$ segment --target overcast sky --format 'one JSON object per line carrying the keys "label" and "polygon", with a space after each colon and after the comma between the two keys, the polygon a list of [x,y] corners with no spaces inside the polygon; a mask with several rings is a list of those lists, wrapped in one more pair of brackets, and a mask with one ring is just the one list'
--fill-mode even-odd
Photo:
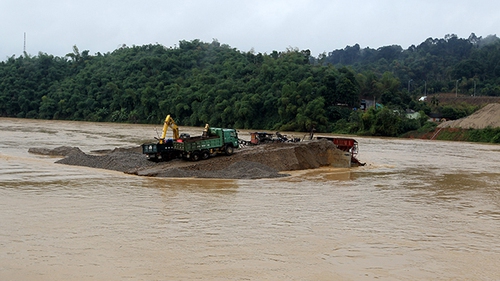
{"label": "overcast sky", "polygon": [[399,45],[405,49],[412,45],[417,45],[429,38],[442,38],[447,34],[455,34],[465,39],[472,33],[484,37],[491,34],[497,34],[500,27],[500,1],[490,0],[457,0],[453,1],[429,0],[280,0],[255,0],[251,1],[225,0],[214,1],[210,0],[87,0],[83,1],[63,0],[38,1],[32,0],[0,0],[0,62],[12,56],[18,57],[23,54],[25,32],[26,36],[26,52],[34,56],[41,52],[61,57],[71,52],[74,44],[81,50],[89,50],[91,54],[111,52],[124,44],[128,46],[158,43],[173,48],[179,41],[199,39],[211,43],[213,39],[244,52],[250,51],[270,53],[274,50],[282,51],[288,48],[309,49],[313,56],[358,43],[362,47],[378,48],[389,45]]}

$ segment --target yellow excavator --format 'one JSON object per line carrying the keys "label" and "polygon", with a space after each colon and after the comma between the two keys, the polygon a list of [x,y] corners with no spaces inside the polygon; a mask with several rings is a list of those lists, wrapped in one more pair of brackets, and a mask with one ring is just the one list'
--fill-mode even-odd
{"label": "yellow excavator", "polygon": [[[151,143],[142,145],[143,154],[146,154],[148,160],[155,161],[167,161],[171,159],[177,158],[179,153],[174,149],[173,143],[179,139],[180,139],[179,129],[176,123],[173,118],[168,114],[165,119],[162,134],[160,138],[155,138],[159,141],[156,143]],[[173,139],[166,139],[167,132],[169,127],[172,129],[173,135]]]}
{"label": "yellow excavator", "polygon": [[170,127],[172,129],[173,135],[173,139],[176,140],[180,138],[179,131],[178,127],[176,123],[170,115],[167,115],[165,119],[162,133],[161,137],[157,140],[159,140],[159,144],[165,144],[165,140],[168,128]]}

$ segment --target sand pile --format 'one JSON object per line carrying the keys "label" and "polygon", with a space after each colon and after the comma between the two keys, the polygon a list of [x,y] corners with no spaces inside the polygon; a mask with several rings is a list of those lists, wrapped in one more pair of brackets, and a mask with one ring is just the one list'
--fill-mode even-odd
{"label": "sand pile", "polygon": [[184,168],[169,168],[150,174],[146,171],[139,172],[138,174],[143,175],[162,177],[188,177],[211,178],[240,179],[274,178],[288,176],[285,174],[281,174],[278,170],[263,164],[251,161],[238,161],[240,162],[235,162],[223,169],[217,170],[191,169],[189,166]]}
{"label": "sand pile", "polygon": [[450,128],[473,129],[483,129],[488,127],[495,128],[500,127],[500,103],[492,103],[494,104],[489,104],[467,117],[452,121],[448,121],[444,122],[437,127],[439,128]]}
{"label": "sand pile", "polygon": [[219,159],[210,163],[198,162],[185,169],[196,170],[216,170],[223,169],[236,162],[243,161],[256,162],[273,168],[279,171],[301,170],[315,168],[332,164],[339,156],[343,155],[343,152],[337,149],[335,145],[330,141],[324,140],[313,141],[294,143],[277,143],[255,146],[250,146],[243,149],[231,157],[218,157]]}
{"label": "sand pile", "polygon": [[63,157],[68,155],[71,153],[83,152],[77,147],[62,146],[54,149],[40,148],[29,148],[28,151],[30,153],[42,155],[53,156],[61,156]]}
{"label": "sand pile", "polygon": [[286,175],[279,173],[283,171],[309,169],[330,165],[338,167],[350,167],[349,157],[342,151],[337,149],[331,141],[322,140],[297,143],[280,143],[246,147],[236,151],[233,156],[219,156],[196,162],[187,161],[180,159],[157,163],[148,161],[139,148],[116,149],[102,155],[89,155],[76,148],[57,148],[52,151],[45,151],[45,153],[56,153],[56,151],[66,151],[60,155],[65,157],[55,163],[83,166],[113,170],[144,176],[169,177],[191,177],[214,178],[247,179],[281,177]]}
{"label": "sand pile", "polygon": [[62,159],[55,162],[57,163],[71,165],[82,166],[112,170],[126,172],[132,171],[136,169],[154,166],[155,163],[148,161],[143,154],[139,152],[141,149],[133,148],[128,149],[122,148],[117,148],[106,154],[102,155],[93,155],[84,153],[80,149],[72,151]]}

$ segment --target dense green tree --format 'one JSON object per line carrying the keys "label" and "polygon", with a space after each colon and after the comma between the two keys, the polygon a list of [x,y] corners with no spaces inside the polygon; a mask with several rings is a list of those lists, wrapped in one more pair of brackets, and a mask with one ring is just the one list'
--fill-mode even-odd
{"label": "dense green tree", "polygon": [[[0,116],[31,118],[148,123],[161,123],[166,114],[172,114],[180,125],[202,126],[206,123],[216,126],[262,129],[307,131],[314,127],[319,131],[340,130],[346,132],[385,135],[398,134],[423,124],[407,120],[395,113],[408,108],[429,113],[432,108],[455,118],[472,112],[467,109],[441,107],[437,99],[428,104],[417,101],[425,87],[427,93],[453,89],[458,79],[460,92],[471,93],[476,85],[478,95],[500,95],[500,41],[495,35],[483,38],[472,35],[466,40],[452,34],[440,39],[429,38],[418,46],[412,46],[406,50],[396,45],[376,49],[362,48],[357,44],[313,58],[309,50],[290,49],[269,53],[241,52],[215,40],[208,44],[199,40],[181,41],[175,48],[154,44],[139,46],[122,46],[109,53],[91,55],[88,50],[81,50],[76,46],[63,58],[43,53],[33,56],[27,54],[17,57],[10,57],[0,63]],[[372,108],[365,111],[354,111],[363,99],[385,104],[384,110]]]}
{"label": "dense green tree", "polygon": [[375,121],[373,125],[373,129],[372,133],[375,135],[390,136],[395,136],[397,135],[401,119],[399,115],[396,111],[391,110],[387,107],[384,107],[376,114]]}

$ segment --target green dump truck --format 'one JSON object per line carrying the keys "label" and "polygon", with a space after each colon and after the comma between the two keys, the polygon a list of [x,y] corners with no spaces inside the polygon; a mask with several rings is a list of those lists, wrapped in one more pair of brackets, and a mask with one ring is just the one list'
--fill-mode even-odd
{"label": "green dump truck", "polygon": [[235,149],[239,147],[237,131],[233,129],[213,128],[207,125],[202,136],[175,139],[172,146],[182,158],[197,161],[201,159],[207,159],[218,154],[232,155]]}

